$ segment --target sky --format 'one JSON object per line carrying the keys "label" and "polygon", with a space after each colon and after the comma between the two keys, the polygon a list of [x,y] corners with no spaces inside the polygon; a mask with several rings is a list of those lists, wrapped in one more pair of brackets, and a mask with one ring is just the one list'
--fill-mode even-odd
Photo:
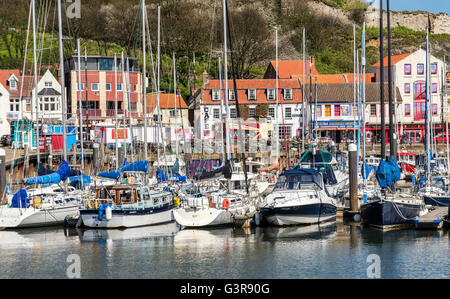
{"label": "sky", "polygon": [[[394,11],[415,11],[419,10],[422,11],[426,11],[437,14],[435,13],[443,12],[450,16],[450,0],[390,0],[389,5],[390,3],[390,9]],[[362,0],[369,3],[374,1],[373,5],[378,8],[380,0]],[[386,9],[386,0],[383,0],[383,9]]]}

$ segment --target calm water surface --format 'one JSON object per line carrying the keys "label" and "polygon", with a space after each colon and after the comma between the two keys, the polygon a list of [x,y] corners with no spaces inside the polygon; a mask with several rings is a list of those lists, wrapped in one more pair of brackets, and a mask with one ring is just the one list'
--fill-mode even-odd
{"label": "calm water surface", "polygon": [[429,231],[403,230],[384,232],[354,225],[338,223],[301,227],[279,228],[253,228],[249,230],[227,228],[206,230],[180,230],[175,223],[165,225],[121,230],[67,230],[56,228],[0,231],[0,278],[67,278],[66,272],[72,261],[67,261],[68,255],[77,254],[80,258],[81,278],[355,278],[367,278],[367,269],[371,263],[366,261],[369,254],[377,254],[381,259],[381,278],[450,278],[450,248],[449,230]]}

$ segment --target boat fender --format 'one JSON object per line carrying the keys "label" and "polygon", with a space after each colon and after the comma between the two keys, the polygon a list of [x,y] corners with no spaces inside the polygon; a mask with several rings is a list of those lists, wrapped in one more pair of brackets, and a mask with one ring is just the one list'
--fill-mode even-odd
{"label": "boat fender", "polygon": [[135,184],[136,182],[136,181],[135,177],[131,176],[132,177],[128,177],[128,184]]}
{"label": "boat fender", "polygon": [[105,212],[106,220],[111,220],[112,218],[112,210],[111,206],[107,206]]}
{"label": "boat fender", "polygon": [[180,199],[178,197],[174,197],[173,199],[174,205],[175,207],[179,207],[181,203],[180,204]]}
{"label": "boat fender", "polygon": [[92,209],[95,207],[95,209],[98,209],[98,201],[94,200],[89,200],[88,202],[88,206],[91,210]]}
{"label": "boat fender", "polygon": [[41,205],[41,198],[34,198],[32,201],[32,206],[35,208],[39,208]]}
{"label": "boat fender", "polygon": [[228,199],[226,197],[223,201],[222,206],[227,210],[229,209],[230,203]]}

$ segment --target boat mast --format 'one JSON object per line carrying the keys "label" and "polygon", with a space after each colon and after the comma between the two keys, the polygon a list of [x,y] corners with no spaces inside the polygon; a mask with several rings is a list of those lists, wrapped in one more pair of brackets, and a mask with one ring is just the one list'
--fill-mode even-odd
{"label": "boat mast", "polygon": [[78,63],[78,79],[79,101],[79,119],[80,137],[80,141],[81,163],[81,182],[84,189],[83,174],[84,176],[84,145],[82,129],[83,121],[82,113],[83,113],[82,105],[82,101],[81,80],[81,60],[80,39],[77,39],[77,43]]}
{"label": "boat mast", "polygon": [[[174,104],[175,118],[177,121],[178,116],[177,115],[177,88],[176,73],[176,69],[175,52],[173,52],[173,70],[174,88]],[[176,144],[175,148],[176,152],[176,156],[177,158],[179,153],[178,142],[178,136],[176,133],[177,126],[177,122],[176,120],[175,122],[175,134]]]}
{"label": "boat mast", "polygon": [[146,11],[145,0],[142,0],[142,40],[143,62],[143,70],[142,74],[143,78],[143,96],[144,114],[143,112],[144,120],[144,154],[145,160],[148,160],[148,151],[147,128],[147,101],[146,92],[147,87],[146,64],[146,19],[147,21],[146,15]]}
{"label": "boat mast", "polygon": [[[40,161],[39,133],[39,107],[38,86],[37,55],[36,50],[37,52],[36,33],[36,0],[32,0],[32,7],[33,15],[32,13],[33,21],[33,44],[34,44],[33,48],[34,70],[34,83],[35,87],[34,90],[35,94],[36,112],[36,121],[35,128],[36,140],[37,158],[38,163],[39,165]],[[62,93],[64,93],[64,84],[62,81]],[[64,114],[64,110],[63,108],[63,112]],[[62,63],[61,66],[62,68]]]}
{"label": "boat mast", "polygon": [[[126,75],[127,83],[127,93],[128,105],[130,111],[131,107],[131,101],[130,97],[131,91],[130,72],[129,59],[127,56],[127,77]],[[129,125],[131,133],[131,145],[130,154],[132,161],[135,161],[135,149],[133,141],[134,140],[133,131],[132,119],[132,115],[129,111]]]}
{"label": "boat mast", "polygon": [[395,139],[396,137],[394,131],[394,116],[395,110],[393,105],[392,92],[392,73],[391,50],[391,43],[390,20],[390,15],[389,0],[387,0],[387,31],[388,37],[387,41],[388,45],[388,86],[389,108],[389,129],[390,151],[390,157],[396,158],[396,150]]}
{"label": "boat mast", "polygon": [[224,116],[223,109],[224,109],[223,105],[223,101],[222,91],[223,87],[222,82],[223,78],[222,77],[222,69],[221,58],[219,54],[218,60],[219,80],[219,84],[220,94],[219,92],[220,98],[220,118],[221,122],[220,123],[220,127],[222,139],[221,149],[222,151],[222,159],[225,159],[225,153],[224,132],[223,128],[224,122],[226,125],[226,123],[223,117]]}
{"label": "boat mast", "polygon": [[62,111],[63,133],[63,152],[64,160],[67,161],[67,151],[66,128],[66,108],[65,85],[64,63],[63,42],[62,25],[61,4],[61,0],[58,0],[58,10],[59,32],[59,43],[60,61],[61,83],[62,91],[61,89]]}
{"label": "boat mast", "polygon": [[385,120],[385,115],[384,92],[384,73],[383,50],[383,1],[381,0],[379,5],[380,21],[380,44],[379,48],[380,56],[380,88],[381,122],[381,159],[384,160],[386,159],[386,143]]}
{"label": "boat mast", "polygon": [[302,72],[303,70],[302,77],[302,143],[302,153],[304,152],[305,148],[305,139],[306,119],[306,106],[305,99],[306,101],[305,84],[305,75],[306,77],[305,62],[306,64],[305,55],[305,27],[303,27],[303,31],[302,52]]}
{"label": "boat mast", "polygon": [[116,170],[120,169],[119,168],[119,152],[118,145],[119,147],[118,140],[118,108],[117,95],[118,97],[117,90],[117,57],[115,53],[114,55],[114,69],[115,83],[114,87],[115,93],[115,145],[116,165]]}
{"label": "boat mast", "polygon": [[[125,85],[126,87],[125,69],[125,65],[124,54],[122,50],[121,55],[121,62],[122,82],[122,98],[123,118],[123,126],[125,131],[126,129],[126,119],[125,106],[126,96],[126,92]],[[126,146],[124,150],[125,158],[127,157],[127,150]],[[130,109],[130,108],[127,103],[128,110],[128,114]]]}
{"label": "boat mast", "polygon": [[[356,107],[356,102],[357,85],[356,75],[357,69],[356,62],[357,64],[356,51],[356,25],[357,24],[353,23],[353,82],[353,107]],[[353,138],[351,139],[355,140],[356,136],[356,116],[353,112],[353,124],[354,128],[353,133]],[[352,112],[354,111],[352,107]]]}
{"label": "boat mast", "polygon": [[224,38],[223,42],[224,60],[224,71],[225,93],[225,105],[226,115],[225,130],[227,145],[226,150],[227,148],[227,159],[231,161],[231,139],[229,130],[230,114],[228,102],[229,93],[228,84],[228,56],[227,49],[228,51],[227,44],[227,29],[226,25],[227,23],[227,19],[226,0],[222,0],[223,12],[223,28]]}
{"label": "boat mast", "polygon": [[430,178],[431,180],[430,173],[431,169],[430,168],[430,135],[429,131],[431,131],[429,127],[429,111],[428,107],[430,99],[430,94],[429,83],[430,85],[429,76],[429,58],[430,60],[429,53],[429,28],[429,22],[427,26],[426,41],[426,90],[425,113],[425,124],[426,144],[425,148],[426,168],[427,186],[430,186]]}
{"label": "boat mast", "polygon": [[[365,164],[366,152],[366,115],[365,88],[366,90],[365,81],[366,54],[365,49],[365,22],[363,22],[362,45],[362,61],[361,65],[362,69],[362,98],[363,102],[362,106],[363,112],[362,111],[363,121],[363,154],[362,152],[363,165]],[[366,185],[366,174],[364,171],[363,181],[364,179],[364,185]]]}
{"label": "boat mast", "polygon": [[86,116],[86,132],[87,136],[89,139],[90,141],[90,135],[89,116],[89,109],[90,107],[88,99],[88,64],[87,53],[87,49],[85,46],[85,100],[87,109]]}
{"label": "boat mast", "polygon": [[279,75],[278,70],[279,72],[278,63],[278,29],[279,28],[275,27],[275,32],[276,52],[276,88],[275,92],[276,100],[276,113],[275,117],[276,121],[275,129],[276,139],[276,152],[277,162],[279,159],[280,155],[279,142],[280,144],[279,131],[279,99],[278,94],[279,90],[278,77]]}
{"label": "boat mast", "polygon": [[156,107],[157,115],[157,165],[160,166],[160,151],[159,147],[160,143],[160,125],[161,121],[160,116],[161,118],[160,111],[160,7],[158,4],[158,26],[157,47],[157,98],[157,109]]}

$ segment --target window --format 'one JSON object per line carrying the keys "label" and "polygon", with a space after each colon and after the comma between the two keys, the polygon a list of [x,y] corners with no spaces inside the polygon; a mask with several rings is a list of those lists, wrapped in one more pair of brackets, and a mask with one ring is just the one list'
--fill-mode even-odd
{"label": "window", "polygon": [[434,116],[438,115],[437,110],[437,104],[432,104],[432,115]]}
{"label": "window", "polygon": [[437,74],[437,63],[432,63],[430,66],[431,70],[431,74]]}
{"label": "window", "polygon": [[279,134],[280,138],[284,138],[286,137],[288,139],[292,137],[292,135],[291,130],[292,130],[291,126],[279,126]]}
{"label": "window", "polygon": [[411,104],[405,104],[405,116],[411,116],[410,105]]}
{"label": "window", "polygon": [[275,100],[275,89],[267,89],[267,100]]}
{"label": "window", "polygon": [[287,100],[292,100],[292,90],[291,88],[287,88],[285,89],[284,90],[284,99]]}
{"label": "window", "polygon": [[331,115],[331,105],[325,105],[325,115],[326,117],[330,117]]}
{"label": "window", "polygon": [[215,89],[211,91],[212,93],[212,101],[220,101],[220,91],[219,89]]}
{"label": "window", "polygon": [[257,89],[248,89],[248,100],[255,100],[257,99],[256,90]]}
{"label": "window", "polygon": [[432,88],[431,89],[432,93],[437,93],[437,83],[432,83]]}
{"label": "window", "polygon": [[315,105],[316,113],[316,117],[321,117],[322,115],[322,105]]}
{"label": "window", "polygon": [[406,94],[410,94],[410,83],[405,83],[404,86],[404,93]]}
{"label": "window", "polygon": [[405,64],[404,67],[404,75],[411,75],[411,64]]}
{"label": "window", "polygon": [[268,110],[268,115],[273,118],[275,117],[275,108],[271,107],[269,107]]}
{"label": "window", "polygon": [[376,104],[370,104],[370,116],[377,116]]}
{"label": "window", "polygon": [[233,89],[229,89],[228,92],[228,100],[230,101],[234,101],[235,99],[235,94]]}
{"label": "window", "polygon": [[251,117],[255,117],[256,115],[256,108],[249,108],[249,116]]}
{"label": "window", "polygon": [[122,83],[117,83],[117,91],[122,91]]}
{"label": "window", "polygon": [[52,87],[52,82],[45,82],[45,87]]}
{"label": "window", "polygon": [[106,91],[111,91],[111,83],[106,83]]}
{"label": "window", "polygon": [[134,111],[134,113],[137,109],[137,103],[135,102],[131,102],[130,109],[130,111]]}
{"label": "window", "polygon": [[423,120],[425,117],[425,102],[423,101],[416,101],[418,102],[414,102],[414,120]]}
{"label": "window", "polygon": [[236,113],[236,109],[234,108],[230,108],[230,118],[236,118],[237,117]]}
{"label": "window", "polygon": [[417,64],[417,74],[419,75],[423,75],[424,73],[424,64]]}
{"label": "window", "polygon": [[99,89],[99,84],[97,83],[91,83],[91,91],[98,91]]}
{"label": "window", "polygon": [[9,81],[10,87],[12,90],[16,90],[17,88],[17,81],[14,79],[12,79]]}
{"label": "window", "polygon": [[213,111],[213,116],[215,119],[219,119],[220,117],[220,110],[218,108],[214,108]]}
{"label": "window", "polygon": [[340,105],[334,105],[334,116],[340,116]]}
{"label": "window", "polygon": [[80,91],[84,91],[85,87],[85,84],[83,83],[78,83],[77,86],[77,90]]}
{"label": "window", "polygon": [[285,110],[285,118],[291,118],[292,116],[291,108],[290,107],[286,107]]}
{"label": "window", "polygon": [[175,110],[170,110],[169,113],[170,118],[171,117],[175,117],[176,115]]}

